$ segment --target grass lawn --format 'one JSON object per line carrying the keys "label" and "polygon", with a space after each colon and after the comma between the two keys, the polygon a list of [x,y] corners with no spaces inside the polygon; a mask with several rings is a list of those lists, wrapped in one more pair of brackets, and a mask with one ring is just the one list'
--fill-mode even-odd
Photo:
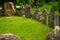
{"label": "grass lawn", "polygon": [[52,31],[52,29],[48,27],[48,26],[43,24],[40,22],[38,22],[32,19],[21,17],[0,17],[0,34],[5,33],[12,33],[16,35],[23,40],[45,40],[46,37],[48,33]]}

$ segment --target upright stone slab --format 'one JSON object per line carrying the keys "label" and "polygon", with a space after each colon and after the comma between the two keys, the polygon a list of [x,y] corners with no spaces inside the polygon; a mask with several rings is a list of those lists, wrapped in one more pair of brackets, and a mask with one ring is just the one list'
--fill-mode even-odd
{"label": "upright stone slab", "polygon": [[0,34],[0,40],[20,40],[16,35],[12,34]]}
{"label": "upright stone slab", "polygon": [[60,40],[60,16],[58,15],[56,15],[56,23],[54,31],[54,33],[56,37],[55,39],[58,40]]}
{"label": "upright stone slab", "polygon": [[3,7],[4,9],[4,15],[8,15],[7,11],[8,7],[8,4],[9,3],[5,2]]}
{"label": "upright stone slab", "polygon": [[22,17],[24,15],[25,11],[25,7],[23,6],[22,5],[20,13]]}
{"label": "upright stone slab", "polygon": [[60,40],[60,16],[58,15],[56,15],[56,24],[54,30],[54,32],[53,33],[49,33],[46,38],[46,40]]}
{"label": "upright stone slab", "polygon": [[50,14],[49,12],[48,21],[48,25],[52,28],[54,28],[54,22],[55,12],[53,8],[52,7]]}
{"label": "upright stone slab", "polygon": [[5,2],[4,5],[4,15],[7,16],[11,16],[15,14],[16,12],[15,7],[14,9],[14,4],[11,2]]}
{"label": "upright stone slab", "polygon": [[25,13],[25,7],[23,6],[18,6],[16,7],[18,11],[15,13],[15,16],[23,16]]}
{"label": "upright stone slab", "polygon": [[12,2],[8,2],[8,3],[10,6],[11,11],[11,15],[14,15],[16,12],[14,5],[14,3]]}
{"label": "upright stone slab", "polygon": [[40,21],[40,12],[38,7],[33,16],[34,19]]}
{"label": "upright stone slab", "polygon": [[60,16],[58,15],[56,15],[56,23],[55,30],[54,30],[56,35],[60,35]]}
{"label": "upright stone slab", "polygon": [[47,15],[47,11],[45,9],[42,14],[42,18],[41,19],[43,20],[41,20],[43,24],[46,24]]}
{"label": "upright stone slab", "polygon": [[27,4],[26,3],[25,10],[25,17],[30,18],[31,16],[31,5]]}

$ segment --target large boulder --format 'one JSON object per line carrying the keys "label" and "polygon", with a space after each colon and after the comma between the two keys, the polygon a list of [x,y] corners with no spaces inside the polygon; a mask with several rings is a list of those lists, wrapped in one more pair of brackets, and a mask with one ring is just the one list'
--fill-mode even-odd
{"label": "large boulder", "polygon": [[12,34],[0,34],[0,40],[20,40],[16,35]]}
{"label": "large boulder", "polygon": [[11,16],[15,14],[16,12],[15,7],[14,9],[14,4],[11,2],[5,2],[4,5],[4,15],[7,16]]}
{"label": "large boulder", "polygon": [[51,33],[49,33],[46,38],[46,40],[55,40],[55,34]]}
{"label": "large boulder", "polygon": [[58,35],[54,33],[49,33],[46,38],[46,40],[60,40],[60,34]]}

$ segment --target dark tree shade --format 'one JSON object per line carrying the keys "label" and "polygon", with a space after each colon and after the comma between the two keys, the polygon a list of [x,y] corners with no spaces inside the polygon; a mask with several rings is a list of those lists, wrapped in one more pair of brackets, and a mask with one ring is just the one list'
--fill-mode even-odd
{"label": "dark tree shade", "polygon": [[15,5],[16,1],[17,0],[0,0],[0,5],[1,7],[4,3],[5,2],[13,2]]}

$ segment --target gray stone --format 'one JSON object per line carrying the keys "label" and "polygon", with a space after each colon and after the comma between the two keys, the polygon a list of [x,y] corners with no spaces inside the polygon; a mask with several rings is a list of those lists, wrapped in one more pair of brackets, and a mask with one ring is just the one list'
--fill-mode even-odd
{"label": "gray stone", "polygon": [[53,33],[49,33],[46,38],[46,40],[60,40],[60,35],[57,35]]}
{"label": "gray stone", "polygon": [[54,9],[51,9],[51,11],[48,17],[48,25],[52,28],[54,28],[54,21],[55,13]]}
{"label": "gray stone", "polygon": [[11,34],[0,34],[0,40],[21,40],[17,37],[15,36],[17,35]]}
{"label": "gray stone", "polygon": [[41,20],[43,24],[46,24],[47,15],[47,11],[45,9],[42,14],[42,16]]}
{"label": "gray stone", "polygon": [[56,35],[60,35],[60,16],[58,15],[56,15],[56,21],[55,32]]}
{"label": "gray stone", "polygon": [[25,12],[25,7],[23,7],[25,6],[21,7],[21,11],[20,12],[21,16],[23,16]]}
{"label": "gray stone", "polygon": [[22,6],[18,9],[16,10],[18,10],[15,14],[15,16],[23,16],[25,13],[25,8],[26,7]]}
{"label": "gray stone", "polygon": [[49,33],[46,38],[46,40],[55,40],[55,34],[51,33]]}
{"label": "gray stone", "polygon": [[56,15],[56,25],[53,32],[48,34],[46,38],[46,40],[60,40],[60,23],[59,25],[60,21],[60,16],[58,15]]}
{"label": "gray stone", "polygon": [[40,12],[38,7],[33,16],[33,19],[40,21]]}
{"label": "gray stone", "polygon": [[30,18],[31,16],[31,5],[27,4],[26,3],[25,10],[25,16],[26,18]]}

